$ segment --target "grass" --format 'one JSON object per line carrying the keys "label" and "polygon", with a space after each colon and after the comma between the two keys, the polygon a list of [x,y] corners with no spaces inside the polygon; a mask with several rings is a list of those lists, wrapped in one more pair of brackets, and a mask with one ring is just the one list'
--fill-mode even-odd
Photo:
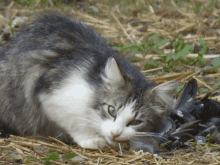
{"label": "grass", "polygon": [[[194,49],[192,45],[185,43],[181,35],[180,34],[177,40],[172,42],[171,44],[173,48],[176,50],[172,53],[165,53],[164,50],[159,48],[160,47],[171,41],[167,38],[158,41],[157,34],[155,34],[149,38],[148,42],[143,42],[139,44],[128,44],[124,45],[115,43],[113,45],[119,52],[123,52],[129,49],[132,53],[137,54],[142,54],[144,59],[148,53],[154,53],[160,55],[160,61],[150,60],[146,63],[145,69],[148,69],[157,68],[162,62],[164,70],[169,71],[174,71],[174,67],[178,65],[187,65],[199,67],[202,65],[206,64],[206,62],[203,58],[203,54],[204,56],[207,52],[208,48],[204,40],[199,40],[198,43],[200,44],[198,53],[198,57],[194,57],[187,60],[183,59],[190,53],[194,53]],[[209,67],[209,69],[215,69],[219,67],[220,65],[220,58],[216,58],[212,60],[212,67]],[[137,62],[139,58],[135,57],[132,59]]]}
{"label": "grass", "polygon": [[[220,2],[216,0],[204,1],[202,4],[201,1],[163,0],[157,1],[153,0],[149,1],[135,0],[94,0],[87,2],[73,1],[69,4],[62,3],[62,0],[53,0],[54,5],[52,8],[47,0],[41,0],[38,5],[36,0],[14,0],[14,4],[11,11],[11,18],[13,15],[13,9],[22,9],[26,12],[31,11],[37,11],[58,10],[65,14],[68,14],[90,24],[106,38],[108,43],[122,54],[131,55],[133,63],[138,64],[142,71],[161,68],[163,69],[144,73],[143,74],[150,77],[151,75],[154,79],[182,72],[193,71],[197,68],[204,69],[199,73],[194,75],[208,85],[215,91],[219,91],[220,85],[220,77],[208,77],[220,72],[220,58],[206,60],[202,57],[208,54],[218,54],[219,40],[218,35],[205,33],[210,30],[213,32],[219,29],[220,15],[217,11],[220,9]],[[37,161],[40,164],[65,163],[62,158],[69,161],[76,156],[68,147],[57,144],[52,147],[48,145],[53,152],[41,153],[32,152],[32,147],[22,146],[20,142],[21,138],[18,144],[16,137],[11,143],[7,142],[4,146],[16,144],[15,148],[19,148],[24,153],[28,151],[29,155],[25,159],[27,164],[32,164]],[[163,161],[155,157],[151,159],[146,155],[139,159],[132,154],[127,157],[119,152],[110,150],[108,152],[102,151],[92,151],[74,148],[78,153],[85,154],[93,164],[98,164],[100,160],[111,161],[112,156],[119,163],[122,156],[125,160],[129,158],[128,162],[132,163],[146,162],[151,164]],[[211,137],[207,137],[207,144],[198,144],[194,142],[189,142],[199,158],[199,152],[208,152],[209,150],[220,151],[220,145],[213,145]],[[185,150],[181,154],[174,153],[170,159],[177,164],[181,164],[178,160],[184,160]],[[112,16],[113,12],[129,36],[135,35],[131,42]],[[208,93],[210,89],[199,83],[199,87],[198,96]],[[201,160],[200,164],[204,163],[205,159],[209,161],[207,164],[215,160],[207,158],[208,154],[200,156]],[[99,11],[97,14],[88,8],[93,4]],[[145,59],[150,54],[158,55],[158,59]],[[198,54],[197,57],[186,58],[190,53]],[[178,88],[176,92],[180,92],[183,87],[183,81]],[[170,18],[169,14],[173,9],[176,15]],[[186,27],[194,23],[197,24],[191,29]],[[16,28],[11,28],[12,34],[16,33]],[[183,70],[177,70],[177,66],[183,66]],[[102,156],[108,156],[111,152],[115,153],[107,158]],[[0,37],[0,45],[5,43]],[[13,19],[6,25],[10,27]],[[187,35],[195,36],[190,38],[186,38]],[[136,20],[138,24],[130,24]],[[183,15],[185,17],[178,18],[179,15]],[[176,79],[172,77],[164,80]],[[173,33],[177,30],[181,30],[176,33]],[[162,84],[164,81],[157,81]],[[22,12],[18,12],[18,14],[22,15]],[[190,158],[194,161],[194,156]],[[132,159],[138,160],[131,162]],[[205,14],[208,9],[208,15]],[[211,38],[216,36],[216,39]],[[30,143],[35,144],[35,141]],[[190,161],[186,160],[187,164]],[[25,142],[29,140],[25,139]]]}

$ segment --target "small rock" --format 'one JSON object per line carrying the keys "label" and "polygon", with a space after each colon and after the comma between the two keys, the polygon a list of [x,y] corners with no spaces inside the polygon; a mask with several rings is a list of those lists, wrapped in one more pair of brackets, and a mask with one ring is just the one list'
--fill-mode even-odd
{"label": "small rock", "polygon": [[16,163],[21,164],[22,162],[22,158],[17,156],[15,153],[11,153],[13,154],[8,154],[13,158],[14,158]]}
{"label": "small rock", "polygon": [[39,153],[50,152],[50,150],[44,146],[42,145],[38,145],[40,146],[33,146],[33,149],[34,151]]}
{"label": "small rock", "polygon": [[89,7],[89,9],[93,11],[97,14],[99,13],[99,12],[98,8],[92,5],[92,6]]}
{"label": "small rock", "polygon": [[12,153],[11,155],[10,153],[11,157],[13,157],[15,159],[20,159],[16,154]]}
{"label": "small rock", "polygon": [[204,136],[195,136],[196,142],[199,143],[206,143],[206,140]]}
{"label": "small rock", "polygon": [[70,160],[74,161],[84,161],[84,159],[79,156],[76,156]]}
{"label": "small rock", "polygon": [[185,69],[185,67],[183,66],[176,66],[175,71],[179,72],[183,72]]}
{"label": "small rock", "polygon": [[201,70],[201,68],[197,68],[196,66],[195,71],[196,72],[197,72]]}
{"label": "small rock", "polygon": [[27,18],[28,17],[23,17],[19,16],[15,18],[12,22],[12,27],[15,28],[19,28],[23,25],[26,24]]}

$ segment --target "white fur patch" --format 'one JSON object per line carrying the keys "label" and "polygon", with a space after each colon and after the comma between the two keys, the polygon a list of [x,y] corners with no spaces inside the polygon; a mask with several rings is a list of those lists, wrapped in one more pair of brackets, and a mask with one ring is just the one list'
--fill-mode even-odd
{"label": "white fur patch", "polygon": [[46,113],[50,120],[54,121],[67,131],[74,139],[74,141],[83,147],[90,148],[99,148],[104,146],[104,140],[100,140],[99,136],[97,134],[97,130],[99,129],[101,121],[97,115],[94,110],[90,109],[89,105],[91,102],[94,95],[93,91],[90,86],[83,78],[82,72],[78,73],[73,72],[75,73],[67,78],[60,89],[55,89],[52,94],[44,94],[39,97],[43,105],[45,113]]}
{"label": "white fur patch", "polygon": [[132,114],[133,108],[134,104],[135,106],[135,101],[130,103],[129,103],[125,105],[125,107],[118,111],[117,116],[115,121],[111,120],[106,120],[102,125],[102,129],[103,134],[108,142],[108,143],[112,144],[114,143],[113,140],[112,133],[115,134],[119,135],[118,136],[115,140],[128,140],[129,135],[131,135],[135,133],[135,131],[134,129],[130,127],[126,127],[127,124],[134,119],[135,114],[133,112]]}
{"label": "white fur patch", "polygon": [[[82,77],[81,77],[76,74],[74,74],[65,81],[62,86],[61,89],[55,89],[52,94],[48,95],[44,95],[46,94],[40,96],[40,99],[47,108],[45,110],[46,114],[47,112],[50,117],[51,113],[52,115],[59,114],[56,116],[64,116],[64,114],[71,114],[73,111],[73,114],[78,113],[76,114],[81,114],[86,109],[86,105],[90,102],[91,95],[93,94],[92,91],[89,86]],[[52,109],[50,107],[55,105],[56,105],[65,109],[60,110]]]}

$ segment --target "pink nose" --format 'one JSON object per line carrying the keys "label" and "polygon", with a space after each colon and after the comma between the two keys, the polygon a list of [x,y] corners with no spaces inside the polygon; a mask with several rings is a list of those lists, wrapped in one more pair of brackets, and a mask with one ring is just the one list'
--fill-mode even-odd
{"label": "pink nose", "polygon": [[121,132],[115,133],[111,132],[111,134],[114,141],[115,139],[115,138],[119,137],[121,134]]}

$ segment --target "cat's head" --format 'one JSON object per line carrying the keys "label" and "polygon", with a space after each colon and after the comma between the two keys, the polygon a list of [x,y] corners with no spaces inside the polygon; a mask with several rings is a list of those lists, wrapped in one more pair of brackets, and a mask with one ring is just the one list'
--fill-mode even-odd
{"label": "cat's head", "polygon": [[98,91],[96,95],[96,102],[94,107],[101,116],[100,128],[99,133],[106,141],[110,145],[114,145],[121,141],[126,141],[143,136],[143,132],[148,132],[149,136],[151,132],[157,132],[161,124],[162,119],[166,114],[168,106],[176,90],[177,83],[173,81],[174,82],[166,83],[161,85],[148,88],[144,88],[142,92],[137,93],[135,89],[134,82],[131,76],[127,75],[121,71],[120,67],[114,58],[110,58],[107,62],[102,76],[103,81],[103,85]]}

